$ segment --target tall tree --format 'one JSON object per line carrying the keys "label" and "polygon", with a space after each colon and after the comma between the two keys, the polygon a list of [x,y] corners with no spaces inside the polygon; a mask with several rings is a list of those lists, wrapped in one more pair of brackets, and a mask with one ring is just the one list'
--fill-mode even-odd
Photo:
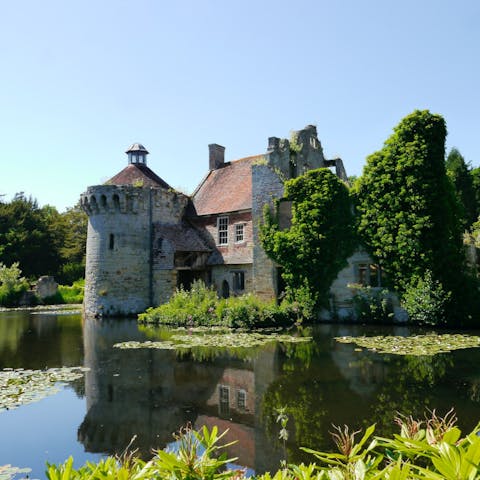
{"label": "tall tree", "polygon": [[352,253],[355,245],[355,232],[351,200],[347,187],[329,169],[318,169],[309,171],[299,177],[289,180],[285,184],[285,199],[292,202],[292,217],[290,229],[281,229],[277,218],[266,209],[261,238],[263,247],[268,255],[282,267],[282,275],[287,287],[287,293],[291,300],[297,300],[304,305],[309,304],[310,308],[316,308],[327,303],[330,286],[340,270],[345,266],[347,257]]}
{"label": "tall tree", "polygon": [[355,185],[358,199],[359,232],[365,244],[373,255],[378,258],[394,289],[402,294],[408,287],[413,278],[423,278],[428,271],[432,272],[434,280],[439,280],[448,291],[458,290],[458,276],[462,274],[464,262],[462,242],[462,225],[459,219],[460,208],[451,183],[446,174],[444,155],[445,151],[446,125],[443,118],[428,111],[416,111],[403,119],[380,150],[369,156],[362,176]]}
{"label": "tall tree", "polygon": [[464,213],[465,223],[465,227],[468,228],[476,221],[478,215],[477,211],[475,193],[473,183],[473,179],[470,166],[465,162],[464,158],[456,148],[452,148],[447,157],[446,162],[446,166],[447,174],[453,183],[459,201]]}
{"label": "tall tree", "polygon": [[480,216],[480,167],[476,167],[476,168],[471,169],[470,174],[472,178],[472,184],[474,192],[475,197],[475,201],[477,216]]}

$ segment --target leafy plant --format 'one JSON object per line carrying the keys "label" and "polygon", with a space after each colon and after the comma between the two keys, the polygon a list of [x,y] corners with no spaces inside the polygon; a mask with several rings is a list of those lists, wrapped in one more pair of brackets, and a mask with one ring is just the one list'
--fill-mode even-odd
{"label": "leafy plant", "polygon": [[304,315],[312,317],[318,307],[328,305],[330,286],[356,245],[352,207],[349,193],[345,185],[327,168],[309,171],[298,177],[285,182],[285,199],[292,202],[292,219],[290,228],[280,229],[278,212],[272,212],[267,205],[264,211],[264,221],[261,227],[261,243],[267,255],[282,267],[282,277],[285,281],[287,298],[291,302],[296,302],[303,310]]}
{"label": "leafy plant", "polygon": [[310,453],[314,456],[321,462],[320,469],[328,473],[327,478],[335,478],[349,480],[353,480],[359,478],[368,478],[372,472],[377,471],[377,468],[383,458],[383,454],[373,454],[373,449],[377,446],[377,442],[374,438],[364,449],[365,444],[370,439],[376,426],[372,425],[366,431],[362,438],[356,444],[355,437],[360,431],[350,432],[348,426],[340,427],[334,426],[335,431],[331,433],[339,453],[329,453],[321,452],[311,449],[303,448],[306,452]]}
{"label": "leafy plant", "polygon": [[445,291],[441,283],[433,279],[431,271],[427,270],[422,277],[414,277],[411,283],[407,288],[402,299],[402,305],[408,313],[410,322],[422,325],[441,325],[447,323],[447,313],[448,305],[451,299],[451,292]]}
{"label": "leafy plant", "polygon": [[353,305],[355,318],[361,322],[370,323],[391,323],[394,316],[393,307],[389,290],[383,289],[373,288],[369,286],[355,285],[349,285],[349,287],[354,289],[356,292],[353,298]]}
{"label": "leafy plant", "polygon": [[21,296],[29,287],[29,285],[25,278],[21,276],[22,272],[17,261],[15,262],[9,267],[0,262],[0,306],[16,306]]}
{"label": "leafy plant", "polygon": [[148,323],[174,325],[182,325],[187,327],[216,325],[234,328],[252,328],[288,325],[295,323],[298,319],[298,306],[285,302],[278,306],[273,302],[265,302],[250,294],[224,299],[219,299],[215,291],[211,288],[206,287],[202,281],[195,281],[190,290],[178,289],[167,303],[154,308],[150,308],[144,313],[139,315],[139,322]]}
{"label": "leafy plant", "polygon": [[463,227],[461,219],[461,209],[452,184],[447,176],[444,157],[445,151],[446,125],[443,118],[428,111],[415,111],[402,120],[380,150],[369,156],[363,174],[355,184],[359,222],[359,232],[363,242],[373,256],[380,261],[392,288],[402,295],[411,284],[413,278],[424,278],[427,270],[431,271],[433,280],[441,282],[446,291],[452,291],[452,300],[457,300],[457,307],[463,302],[459,300],[463,286],[459,278],[465,276],[466,268],[462,241]]}

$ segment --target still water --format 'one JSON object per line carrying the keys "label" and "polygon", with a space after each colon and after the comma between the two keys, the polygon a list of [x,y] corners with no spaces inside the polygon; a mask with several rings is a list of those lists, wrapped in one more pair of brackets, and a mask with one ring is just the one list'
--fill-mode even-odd
{"label": "still water", "polygon": [[[334,337],[348,335],[407,335],[419,332],[403,327],[374,327],[339,325],[322,325],[308,331],[315,339],[309,344],[271,344],[261,347],[233,351],[200,349],[180,355],[170,350],[122,350],[112,347],[115,343],[129,340],[168,339],[169,330],[152,330],[139,327],[135,321],[115,320],[82,320],[80,315],[30,312],[0,312],[0,370],[6,368],[41,369],[64,366],[84,366],[90,369],[83,379],[74,381],[59,392],[38,402],[0,413],[0,463],[32,468],[31,478],[44,478],[45,462],[61,462],[73,454],[77,468],[87,460],[95,460],[106,454],[121,453],[136,434],[134,445],[145,458],[153,448],[164,448],[173,441],[172,433],[189,422],[195,427],[217,425],[221,431],[229,429],[227,440],[239,440],[229,450],[229,454],[238,458],[237,463],[257,472],[276,469],[286,454],[291,462],[310,460],[308,456],[299,450],[300,445],[323,450],[331,447],[329,432],[332,424],[360,427],[377,422],[377,433],[386,435],[396,430],[393,422],[396,412],[421,416],[426,409],[435,409],[441,414],[455,406],[461,429],[473,428],[480,417],[480,349],[469,349],[427,357],[381,355],[334,341]],[[286,407],[290,435],[285,449],[279,440],[275,414],[278,407]]]}

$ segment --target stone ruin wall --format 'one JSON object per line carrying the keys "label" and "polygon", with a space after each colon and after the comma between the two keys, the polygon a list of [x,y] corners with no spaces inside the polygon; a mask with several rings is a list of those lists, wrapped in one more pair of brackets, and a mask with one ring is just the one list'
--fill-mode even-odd
{"label": "stone ruin wall", "polygon": [[87,243],[86,282],[84,308],[86,314],[104,316],[129,315],[144,311],[154,300],[159,300],[163,297],[157,290],[165,288],[172,279],[164,278],[166,274],[152,275],[151,255],[152,221],[171,223],[179,222],[184,213],[189,198],[181,194],[163,189],[128,186],[102,185],[88,188],[81,198],[82,209],[89,215]]}

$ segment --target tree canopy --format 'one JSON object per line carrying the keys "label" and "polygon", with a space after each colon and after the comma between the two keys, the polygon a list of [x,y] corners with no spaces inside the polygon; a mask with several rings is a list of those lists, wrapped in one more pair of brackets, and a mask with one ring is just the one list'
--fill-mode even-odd
{"label": "tree canopy", "polygon": [[47,274],[54,275],[58,281],[70,283],[83,276],[87,221],[86,215],[80,209],[76,207],[61,214],[53,207],[48,205],[40,208],[36,200],[19,193],[9,202],[0,201],[0,262],[9,267],[17,261],[25,277],[33,278]]}
{"label": "tree canopy", "polygon": [[362,176],[355,184],[358,208],[360,236],[372,255],[379,260],[390,281],[392,287],[400,293],[404,292],[414,278],[423,278],[427,271],[431,271],[434,279],[440,281],[447,290],[455,290],[457,278],[452,272],[462,272],[464,263],[462,236],[461,210],[445,168],[445,149],[446,127],[444,119],[439,115],[417,110],[403,119],[381,149],[369,156]]}
{"label": "tree canopy", "polygon": [[470,166],[466,163],[464,158],[457,148],[452,148],[447,157],[446,162],[446,169],[449,177],[453,183],[457,197],[463,211],[465,222],[465,227],[469,228],[476,220],[478,215],[473,179]]}
{"label": "tree canopy", "polygon": [[318,169],[309,171],[297,178],[286,181],[284,199],[292,202],[292,216],[290,228],[281,229],[278,217],[267,208],[265,212],[264,223],[261,228],[261,241],[267,255],[282,267],[282,276],[286,284],[288,297],[294,300],[311,302],[312,308],[327,304],[329,289],[340,270],[345,266],[347,257],[352,253],[355,246],[355,232],[351,199],[347,188],[329,169]]}

